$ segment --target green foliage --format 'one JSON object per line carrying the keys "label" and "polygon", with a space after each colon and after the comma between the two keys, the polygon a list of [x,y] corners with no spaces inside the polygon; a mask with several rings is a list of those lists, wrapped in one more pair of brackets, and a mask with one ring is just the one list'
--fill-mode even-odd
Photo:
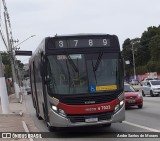
{"label": "green foliage", "polygon": [[149,44],[149,45],[151,52],[151,59],[152,61],[156,61],[159,60],[160,62],[160,35],[155,35],[151,40]]}
{"label": "green foliage", "polygon": [[155,72],[156,70],[156,61],[149,61],[147,65],[146,66],[148,72]]}
{"label": "green foliage", "polygon": [[[4,73],[6,78],[8,78],[12,77],[12,72],[11,65],[10,54],[6,52],[2,52],[4,53],[1,53],[2,57],[2,61],[5,66],[5,68]],[[17,63],[19,68],[23,68],[24,64],[23,63],[22,64],[20,60],[16,60],[16,64]]]}
{"label": "green foliage", "polygon": [[5,52],[3,52],[2,54],[1,52],[3,64],[6,65],[11,65],[10,60],[9,54]]}
{"label": "green foliage", "polygon": [[160,62],[154,61],[149,61],[147,65],[146,65],[148,73],[149,72],[156,72],[160,73]]}
{"label": "green foliage", "polygon": [[138,74],[143,74],[147,72],[147,68],[146,65],[144,66],[140,66],[136,68],[137,75]]}
{"label": "green foliage", "polygon": [[11,66],[9,65],[5,65],[5,72],[4,70],[5,74],[4,74],[6,78],[11,78],[12,77],[12,73]]}
{"label": "green foliage", "polygon": [[22,64],[20,60],[16,60],[16,64],[17,63],[19,68],[23,69],[24,65],[23,62]]}
{"label": "green foliage", "polygon": [[4,74],[6,78],[8,78],[12,77],[12,73],[11,66],[10,57],[8,53],[4,52],[0,54],[2,55],[2,61],[5,67]]}
{"label": "green foliage", "polygon": [[132,52],[131,48],[133,43],[134,52],[135,56],[136,72],[138,74],[143,74],[147,72],[160,72],[160,26],[157,27],[153,26],[152,26],[147,28],[147,31],[144,31],[142,34],[141,38],[130,39],[126,39],[124,42],[122,47],[123,47],[122,53],[124,60],[128,60],[131,62],[130,65],[125,65],[126,73],[126,74],[131,75],[133,75],[133,59]]}

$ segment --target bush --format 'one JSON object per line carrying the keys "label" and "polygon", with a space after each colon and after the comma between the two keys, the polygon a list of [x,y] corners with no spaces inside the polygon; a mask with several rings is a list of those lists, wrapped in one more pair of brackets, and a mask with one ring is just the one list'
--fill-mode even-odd
{"label": "bush", "polygon": [[143,74],[147,72],[147,68],[146,65],[144,66],[140,66],[136,68],[136,73],[139,74]]}
{"label": "bush", "polygon": [[147,68],[147,72],[156,72],[157,62],[153,61],[149,61],[146,66]]}

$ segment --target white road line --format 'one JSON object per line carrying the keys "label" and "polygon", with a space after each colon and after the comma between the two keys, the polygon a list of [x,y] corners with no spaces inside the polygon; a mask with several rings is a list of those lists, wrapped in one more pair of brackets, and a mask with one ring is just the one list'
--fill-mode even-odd
{"label": "white road line", "polygon": [[[26,133],[29,133],[29,130],[25,122],[26,121],[22,121],[22,124],[24,129]],[[31,138],[29,138],[29,141],[35,141]]]}
{"label": "white road line", "polygon": [[123,121],[123,123],[133,126],[138,127],[143,129],[148,130],[152,132],[160,132],[160,130],[158,130],[144,126],[133,123],[127,121]]}

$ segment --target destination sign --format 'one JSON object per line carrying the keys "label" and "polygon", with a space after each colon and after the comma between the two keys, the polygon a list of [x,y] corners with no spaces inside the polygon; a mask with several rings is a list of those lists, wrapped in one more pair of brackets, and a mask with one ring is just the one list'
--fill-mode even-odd
{"label": "destination sign", "polygon": [[87,47],[110,47],[110,40],[106,38],[99,39],[95,39],[95,38],[93,39],[77,39],[61,40],[56,40],[55,43],[56,48],[72,48]]}

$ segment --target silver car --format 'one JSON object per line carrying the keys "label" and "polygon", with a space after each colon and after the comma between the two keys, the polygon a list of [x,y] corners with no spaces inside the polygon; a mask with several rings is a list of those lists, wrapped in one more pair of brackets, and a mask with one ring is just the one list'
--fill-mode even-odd
{"label": "silver car", "polygon": [[144,83],[142,87],[142,94],[143,96],[148,95],[153,96],[151,97],[160,95],[160,80],[149,80],[149,81]]}
{"label": "silver car", "polygon": [[132,85],[138,85],[139,83],[139,81],[135,79],[132,79],[129,83]]}

